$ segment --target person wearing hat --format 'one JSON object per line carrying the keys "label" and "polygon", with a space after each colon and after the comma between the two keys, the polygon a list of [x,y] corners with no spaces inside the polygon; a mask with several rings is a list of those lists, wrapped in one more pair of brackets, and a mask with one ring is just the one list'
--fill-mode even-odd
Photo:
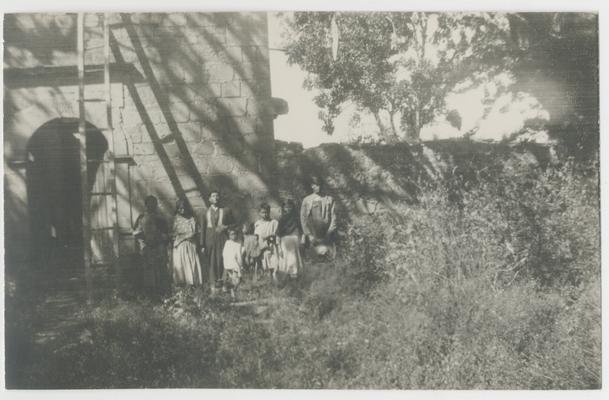
{"label": "person wearing hat", "polygon": [[310,182],[312,193],[304,198],[302,202],[300,216],[304,240],[310,244],[316,255],[323,256],[327,255],[334,257],[336,252],[335,245],[336,219],[335,204],[334,199],[330,196],[325,194],[322,189],[322,183],[318,178],[313,177]]}

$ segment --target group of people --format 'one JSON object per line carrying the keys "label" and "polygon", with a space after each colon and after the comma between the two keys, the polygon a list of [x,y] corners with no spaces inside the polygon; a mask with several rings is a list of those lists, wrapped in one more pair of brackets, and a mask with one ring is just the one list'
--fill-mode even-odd
{"label": "group of people", "polygon": [[[144,286],[157,293],[165,291],[171,283],[177,286],[199,286],[208,285],[213,296],[220,290],[229,292],[233,298],[245,271],[251,272],[254,280],[260,274],[269,276],[275,281],[297,278],[304,270],[302,248],[309,249],[317,256],[335,257],[336,212],[333,197],[323,194],[321,182],[314,177],[311,181],[312,193],[303,199],[299,212],[293,199],[286,199],[282,204],[280,217],[276,219],[271,218],[271,209],[269,203],[261,203],[258,212],[259,217],[254,223],[246,222],[238,223],[229,208],[221,206],[220,191],[211,191],[209,198],[209,207],[199,218],[195,217],[184,200],[177,200],[172,230],[168,228],[158,209],[157,198],[149,195],[145,200],[146,211],[137,218],[134,228],[134,235],[138,245],[143,271]],[[167,252],[168,243],[171,251]]]}

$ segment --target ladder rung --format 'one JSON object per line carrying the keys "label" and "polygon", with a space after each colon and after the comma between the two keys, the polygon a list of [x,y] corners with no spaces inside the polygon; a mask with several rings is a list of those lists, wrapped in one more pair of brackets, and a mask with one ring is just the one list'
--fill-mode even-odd
{"label": "ladder rung", "polygon": [[92,192],[91,191],[90,196],[95,196],[108,195],[112,195],[115,193],[111,192]]}
{"label": "ladder rung", "polygon": [[93,50],[105,47],[105,44],[99,44],[97,45],[93,45],[89,47],[86,47],[85,46],[84,51]]}
{"label": "ladder rung", "polygon": [[163,144],[166,144],[174,142],[175,138],[173,134],[169,134],[161,138],[159,138],[159,142]]}
{"label": "ladder rung", "polygon": [[94,73],[103,72],[104,70],[104,68],[102,67],[87,67],[84,71],[85,74]]}
{"label": "ladder rung", "polygon": [[82,99],[82,101],[87,102],[106,102],[106,99],[98,98],[89,98],[87,99]]}
{"label": "ladder rung", "polygon": [[114,162],[116,163],[120,163],[127,164],[131,166],[134,166],[138,164],[135,161],[132,156],[127,154],[128,155],[115,155],[114,158]]}

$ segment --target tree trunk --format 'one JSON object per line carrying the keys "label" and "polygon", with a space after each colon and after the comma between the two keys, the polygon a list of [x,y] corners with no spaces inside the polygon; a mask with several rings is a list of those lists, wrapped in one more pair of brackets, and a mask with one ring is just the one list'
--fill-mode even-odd
{"label": "tree trunk", "polygon": [[390,120],[390,124],[393,135],[396,137],[398,136],[398,132],[396,128],[394,119],[395,115],[395,112],[391,111],[389,112]]}
{"label": "tree trunk", "polygon": [[421,127],[420,118],[420,111],[418,110],[414,111],[407,126],[406,139],[409,142],[418,142],[419,140]]}
{"label": "tree trunk", "polygon": [[379,128],[381,138],[382,137],[388,143],[393,143],[395,142],[397,138],[395,135],[388,131],[387,127],[384,125],[382,121],[378,110],[374,111],[371,111]]}

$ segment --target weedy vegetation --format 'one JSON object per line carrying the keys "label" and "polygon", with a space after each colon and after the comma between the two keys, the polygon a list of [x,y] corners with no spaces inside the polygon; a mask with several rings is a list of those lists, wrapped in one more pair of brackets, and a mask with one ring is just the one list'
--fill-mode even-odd
{"label": "weedy vegetation", "polygon": [[504,164],[483,174],[453,176],[423,188],[416,204],[393,204],[381,213],[354,217],[342,230],[339,256],[332,262],[317,263],[309,260],[305,274],[295,283],[277,288],[266,281],[242,285],[242,300],[265,299],[262,311],[231,305],[228,299],[210,299],[188,290],[179,290],[160,304],[134,298],[108,300],[77,315],[83,328],[79,337],[43,350],[33,362],[19,370],[24,387],[89,388],[169,387],[274,388],[485,389],[592,389],[601,387],[600,259],[598,177],[590,170],[568,163],[543,169]]}

